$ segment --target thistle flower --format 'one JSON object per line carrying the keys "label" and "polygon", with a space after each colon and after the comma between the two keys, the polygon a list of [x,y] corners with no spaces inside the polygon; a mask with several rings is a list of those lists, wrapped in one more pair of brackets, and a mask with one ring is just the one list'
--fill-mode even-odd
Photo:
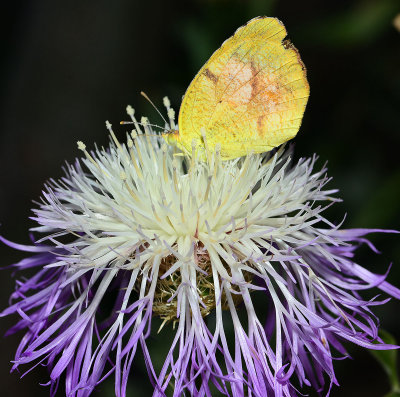
{"label": "thistle flower", "polygon": [[[338,199],[333,196],[337,191],[324,188],[329,181],[325,169],[313,171],[317,157],[293,162],[289,151],[282,148],[273,153],[221,162],[218,150],[207,154],[207,162],[200,161],[195,146],[191,157],[179,156],[155,134],[145,118],[138,124],[132,108],[127,109],[136,127],[125,144],[118,142],[109,122],[107,126],[112,139],[109,148],[88,152],[83,142],[78,144],[86,156],[66,168],[65,176],[59,181],[51,180],[44,190],[41,205],[34,210],[34,219],[39,225],[31,230],[44,236],[30,246],[19,245],[1,238],[8,246],[34,254],[12,266],[19,270],[36,267],[37,271],[31,278],[18,281],[9,307],[2,312],[2,316],[17,313],[21,319],[8,333],[25,331],[13,362],[13,370],[24,364],[45,364],[49,367],[51,395],[55,395],[61,376],[65,374],[66,396],[86,397],[107,375],[115,376],[115,396],[125,396],[129,377],[137,349],[142,350],[155,396],[173,395],[210,396],[214,391],[231,396],[295,396],[298,387],[311,386],[318,390],[336,383],[332,358],[348,355],[341,342],[352,342],[370,349],[391,349],[378,337],[377,322],[370,308],[388,301],[363,300],[360,291],[375,287],[396,298],[400,298],[400,291],[385,281],[386,275],[375,275],[353,261],[353,254],[358,245],[366,243],[375,251],[374,246],[363,237],[368,233],[383,231],[362,229],[342,230],[323,217],[324,210]],[[175,334],[163,364],[159,369],[149,353],[149,335],[158,331],[151,325],[153,316],[161,319],[159,337],[169,329]],[[174,113],[165,99],[172,129]],[[227,328],[233,330],[233,343]]]}

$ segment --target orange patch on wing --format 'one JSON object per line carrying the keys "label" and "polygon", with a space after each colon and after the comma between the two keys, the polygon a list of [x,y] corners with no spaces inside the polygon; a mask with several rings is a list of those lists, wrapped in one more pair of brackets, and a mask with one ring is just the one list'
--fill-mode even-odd
{"label": "orange patch on wing", "polygon": [[283,86],[278,76],[261,69],[252,63],[245,63],[239,60],[232,58],[226,65],[218,78],[207,69],[203,72],[212,82],[217,82],[217,87],[225,87],[217,93],[217,100],[226,102],[233,108],[240,106],[247,105],[247,110],[264,108],[266,112],[274,112],[277,108],[283,97],[287,94],[288,90]]}
{"label": "orange patch on wing", "polygon": [[253,78],[252,83],[253,91],[252,96],[251,107],[261,107],[265,109],[265,111],[273,112],[277,107],[283,98],[286,94],[288,90],[283,86],[279,78],[272,73],[269,73],[263,70],[262,71],[253,66]]}
{"label": "orange patch on wing", "polygon": [[252,79],[252,71],[251,66],[233,58],[226,64],[219,78],[219,81],[224,89],[219,96],[219,101],[223,100],[229,102],[227,103],[233,107],[247,104],[251,100],[252,92],[251,77]]}

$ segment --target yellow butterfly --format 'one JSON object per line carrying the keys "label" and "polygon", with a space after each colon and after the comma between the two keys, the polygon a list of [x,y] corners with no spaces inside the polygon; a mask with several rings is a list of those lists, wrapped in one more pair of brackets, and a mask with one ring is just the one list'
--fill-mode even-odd
{"label": "yellow butterfly", "polygon": [[309,87],[306,77],[306,70],[297,50],[288,40],[284,40],[287,34],[285,27],[277,18],[257,17],[238,29],[233,36],[226,40],[199,71],[189,86],[183,98],[178,119],[178,129],[162,135],[168,143],[177,145],[186,154],[192,154],[192,143],[200,149],[199,156],[204,157],[204,139],[210,151],[215,151],[216,145],[220,145],[221,159],[226,160],[242,156],[252,152],[259,153],[269,151],[294,137],[298,132],[309,95]]}

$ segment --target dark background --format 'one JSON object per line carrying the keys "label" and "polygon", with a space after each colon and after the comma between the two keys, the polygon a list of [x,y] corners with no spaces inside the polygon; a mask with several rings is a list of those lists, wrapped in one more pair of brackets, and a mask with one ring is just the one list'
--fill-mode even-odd
{"label": "dark background", "polygon": [[[125,129],[116,125],[125,117],[125,105],[132,104],[139,114],[151,116],[151,122],[162,123],[139,93],[143,89],[162,109],[162,97],[168,94],[175,109],[179,109],[180,99],[191,80],[213,51],[241,25],[257,15],[276,16],[283,21],[308,70],[311,94],[302,127],[296,139],[295,153],[297,157],[319,154],[321,166],[328,159],[329,173],[335,180],[328,186],[339,188],[344,202],[329,210],[329,219],[338,223],[346,212],[345,227],[400,228],[400,166],[399,162],[400,126],[399,116],[400,94],[400,32],[394,28],[393,20],[400,12],[399,0],[273,1],[240,0],[156,1],[58,1],[14,1],[3,11],[0,89],[0,234],[16,242],[29,243],[27,229],[33,225],[28,219],[33,200],[38,200],[46,178],[62,176],[61,165],[79,155],[76,140],[82,140],[91,148],[94,142],[104,146],[108,141],[104,120],[110,119],[120,137]],[[390,389],[384,372],[368,352],[360,348],[347,345],[354,359],[336,362],[337,375],[342,387],[333,389],[332,396],[382,396]],[[48,390],[38,385],[47,381],[46,368],[38,368],[21,380],[16,374],[9,375],[10,364],[21,334],[0,341],[0,383],[6,396],[48,396]],[[377,273],[383,273],[390,262],[395,263],[388,280],[400,286],[400,241],[397,235],[372,235],[372,240],[384,254],[378,256],[361,247],[358,262]],[[375,311],[380,315],[383,327],[400,340],[400,303],[393,301]],[[128,395],[151,395],[144,376],[132,374]],[[2,271],[0,281],[0,306],[4,308],[14,285],[7,270]],[[21,258],[21,254],[0,246],[0,265],[7,265]],[[94,396],[113,396],[112,380],[100,386]],[[4,332],[17,319],[5,318],[0,321],[0,332]]]}

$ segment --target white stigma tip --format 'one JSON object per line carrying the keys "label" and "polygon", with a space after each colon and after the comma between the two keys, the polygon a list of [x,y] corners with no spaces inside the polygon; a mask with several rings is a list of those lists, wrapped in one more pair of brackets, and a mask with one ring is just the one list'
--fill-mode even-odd
{"label": "white stigma tip", "polygon": [[122,171],[120,173],[120,177],[124,182],[127,178],[126,173]]}
{"label": "white stigma tip", "polygon": [[142,118],[141,116],[141,122],[143,125],[147,125],[148,123],[148,118],[143,116]]}
{"label": "white stigma tip", "polygon": [[131,138],[128,138],[127,142],[128,148],[132,148],[133,146],[133,142]]}
{"label": "white stigma tip", "polygon": [[197,144],[196,140],[194,138],[191,143],[192,148],[196,148]]}
{"label": "white stigma tip", "polygon": [[168,116],[170,119],[174,119],[175,117],[175,113],[174,109],[170,108],[168,110]]}
{"label": "white stigma tip", "polygon": [[111,129],[112,125],[108,120],[104,123],[106,124],[106,127],[109,131]]}
{"label": "white stigma tip", "polygon": [[81,141],[78,141],[77,144],[78,145],[78,149],[84,151],[86,149],[86,145]]}
{"label": "white stigma tip", "polygon": [[168,97],[166,95],[163,99],[163,103],[166,108],[170,108],[170,101]]}
{"label": "white stigma tip", "polygon": [[132,140],[133,138],[134,140],[137,136],[137,134],[136,130],[132,130],[131,133]]}
{"label": "white stigma tip", "polygon": [[126,111],[129,116],[133,116],[135,112],[131,105],[129,105],[126,107]]}

